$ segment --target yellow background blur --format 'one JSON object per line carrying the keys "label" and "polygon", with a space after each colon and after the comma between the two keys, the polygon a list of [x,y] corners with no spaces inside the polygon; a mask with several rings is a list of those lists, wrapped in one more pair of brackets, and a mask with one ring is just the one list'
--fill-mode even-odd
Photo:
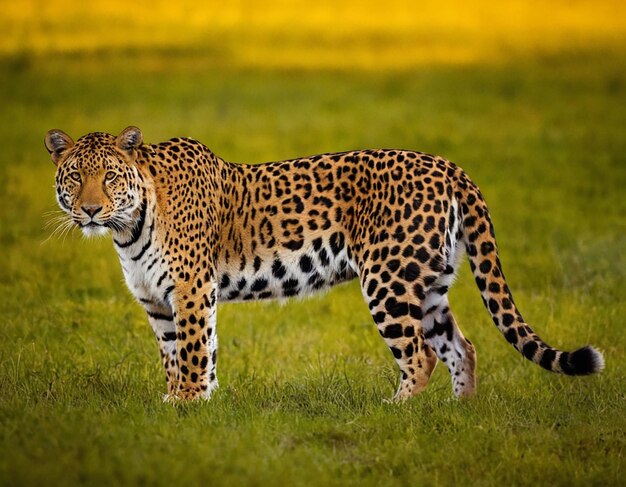
{"label": "yellow background blur", "polygon": [[[405,68],[428,63],[450,63],[455,64],[504,61],[512,57],[548,55],[555,52],[576,51],[626,45],[626,8],[623,0],[477,1],[445,0],[408,1],[404,0],[319,2],[307,0],[284,1],[242,0],[227,2],[205,1],[139,0],[134,2],[111,0],[74,1],[70,0],[40,0],[10,1],[2,0],[0,22],[0,55],[36,55],[53,56],[60,53],[78,53],[130,51],[154,52],[152,63],[169,57],[158,56],[159,51],[180,51],[209,63],[242,67],[293,68]],[[142,62],[150,62],[149,56]]]}

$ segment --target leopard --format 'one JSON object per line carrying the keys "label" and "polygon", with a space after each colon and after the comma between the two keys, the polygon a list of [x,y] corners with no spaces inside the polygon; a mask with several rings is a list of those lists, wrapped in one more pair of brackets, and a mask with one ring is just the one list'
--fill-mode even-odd
{"label": "leopard", "polygon": [[111,234],[128,290],[144,308],[158,344],[167,386],[166,400],[183,401],[210,397],[217,387],[217,303],[288,298],[308,295],[356,278],[376,328],[399,367],[398,387],[391,400],[401,402],[424,391],[439,360],[449,369],[454,397],[467,398],[476,394],[476,352],[473,344],[463,335],[450,308],[448,293],[465,254],[485,307],[502,337],[527,359],[550,371],[575,376],[597,373],[605,367],[602,353],[589,345],[567,352],[548,346],[521,316],[503,273],[491,217],[480,190],[459,166],[439,156],[409,150],[389,149],[354,150],[258,164],[227,162],[195,139],[178,137],[156,144],[145,144],[141,130],[131,125],[116,136],[105,132],[91,132],[75,141],[57,128],[47,132],[44,143],[56,168],[56,198],[67,219],[87,236]]}

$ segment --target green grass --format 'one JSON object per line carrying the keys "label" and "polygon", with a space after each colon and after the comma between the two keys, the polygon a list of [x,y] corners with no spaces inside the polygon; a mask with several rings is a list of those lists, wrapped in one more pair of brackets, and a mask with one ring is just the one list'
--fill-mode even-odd
{"label": "green grass", "polygon": [[[626,52],[592,50],[501,65],[444,66],[388,72],[237,69],[213,71],[179,59],[173,72],[141,64],[133,52],[100,59],[100,64],[79,55],[4,58],[0,67],[0,225],[0,297],[0,485],[144,484],[239,485],[615,485],[623,483],[626,447],[624,329],[626,282],[626,137]],[[465,265],[450,298],[462,330],[477,345],[479,396],[466,402],[453,401],[448,373],[440,363],[426,392],[403,405],[383,404],[394,392],[397,376],[391,355],[380,339],[354,282],[303,302],[224,305],[218,310],[220,388],[210,402],[173,406],[160,402],[165,386],[154,339],[142,312],[126,290],[109,240],[86,241],[76,233],[64,239],[48,238],[44,214],[56,208],[52,186],[54,169],[42,144],[45,131],[56,126],[76,137],[94,129],[116,133],[129,124],[139,125],[149,143],[184,134],[198,138],[226,159],[258,162],[361,147],[402,147],[441,154],[461,164],[481,187],[490,206],[509,283],[524,316],[547,342],[567,350],[589,342],[604,350],[607,368],[599,377],[569,378],[550,374],[523,360],[493,328]],[[169,52],[153,53],[167,62]]]}

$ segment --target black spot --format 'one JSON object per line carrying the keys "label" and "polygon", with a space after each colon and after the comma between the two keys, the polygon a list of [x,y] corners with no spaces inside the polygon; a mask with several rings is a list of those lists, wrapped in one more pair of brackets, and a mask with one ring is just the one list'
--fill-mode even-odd
{"label": "black spot", "polygon": [[404,276],[407,281],[411,282],[416,280],[420,275],[420,270],[419,266],[415,263],[414,262],[410,262],[406,267]]}
{"label": "black spot", "polygon": [[479,277],[475,277],[475,280],[479,289],[481,292],[485,290],[486,288],[486,280],[483,278]]}
{"label": "black spot", "polygon": [[405,258],[409,258],[414,256],[415,252],[415,251],[412,245],[407,245],[402,252],[402,256]]}
{"label": "black spot", "polygon": [[406,293],[406,289],[404,285],[401,283],[396,281],[392,283],[391,287],[393,292],[396,296],[400,296],[405,294]]}
{"label": "black spot", "polygon": [[297,287],[293,288],[285,289],[282,294],[286,297],[290,297],[298,295],[299,291],[299,288]]}
{"label": "black spot", "polygon": [[393,339],[402,337],[403,335],[402,325],[400,324],[391,324],[385,327],[383,336],[386,338],[390,338]]}
{"label": "black spot", "polygon": [[423,279],[424,283],[425,286],[428,287],[434,283],[437,279],[437,277],[433,275],[428,275],[430,276],[427,276]]}
{"label": "black spot", "polygon": [[296,289],[297,288],[299,283],[297,279],[291,278],[286,280],[282,283],[283,290],[287,291],[288,290]]}
{"label": "black spot", "polygon": [[304,243],[304,240],[290,240],[283,244],[284,247],[293,251],[297,251],[297,250],[301,249]]}
{"label": "black spot", "polygon": [[423,317],[423,313],[421,307],[413,304],[409,304],[409,313],[411,317],[417,320],[421,320]]}
{"label": "black spot", "polygon": [[436,255],[430,260],[429,265],[430,269],[436,272],[443,272],[445,268],[445,266],[442,258],[440,255]]}
{"label": "black spot", "polygon": [[338,232],[334,232],[331,236],[329,241],[331,249],[334,255],[338,255],[343,249],[345,245],[345,238],[343,234]]}
{"label": "black spot", "polygon": [[387,266],[391,272],[396,272],[400,266],[400,261],[397,259],[393,259],[387,262]]}
{"label": "black spot", "polygon": [[402,351],[399,349],[395,347],[390,347],[390,349],[393,355],[396,359],[400,359],[402,356]]}
{"label": "black spot", "polygon": [[415,284],[413,290],[414,294],[417,298],[421,300],[425,299],[425,295],[424,290],[422,285],[418,283],[419,284]]}
{"label": "black spot", "polygon": [[435,227],[435,220],[433,216],[428,216],[425,223],[423,228],[424,232],[428,232],[432,231]]}
{"label": "black spot", "polygon": [[398,302],[394,297],[390,297],[385,303],[385,307],[387,312],[394,318],[405,316],[409,314],[409,308],[407,303],[403,302]]}
{"label": "black spot", "polygon": [[158,320],[168,321],[172,321],[173,320],[173,316],[165,314],[154,312],[152,312],[148,311],[147,314],[152,318]]}
{"label": "black spot", "polygon": [[539,347],[536,342],[526,342],[523,348],[522,349],[522,353],[527,359],[531,360],[535,357],[535,353]]}
{"label": "black spot", "polygon": [[285,276],[286,272],[286,269],[280,260],[276,260],[273,262],[272,269],[272,273],[276,278],[281,279]]}
{"label": "black spot", "polygon": [[369,284],[367,288],[367,294],[368,296],[372,296],[374,293],[378,285],[378,281],[376,279],[372,279]]}
{"label": "black spot", "polygon": [[220,282],[220,288],[222,289],[226,289],[229,285],[230,287],[230,278],[227,273],[222,276],[222,280]]}
{"label": "black spot", "polygon": [[382,260],[386,260],[388,256],[389,252],[388,246],[387,248],[386,246],[381,249],[381,258]]}
{"label": "black spot", "polygon": [[474,226],[476,222],[476,218],[472,216],[469,216],[465,218],[464,223],[465,227],[472,227]]}
{"label": "black spot", "polygon": [[514,344],[517,342],[517,333],[515,329],[516,328],[509,328],[505,334],[504,333],[505,338],[509,343]]}
{"label": "black spot", "polygon": [[502,317],[502,321],[503,325],[508,327],[508,326],[512,325],[514,321],[514,317],[512,314],[508,313],[504,313]]}
{"label": "black spot", "polygon": [[488,305],[489,307],[490,312],[494,314],[498,312],[499,308],[499,306],[498,302],[494,299],[489,299]]}
{"label": "black spot", "polygon": [[434,292],[435,292],[438,294],[443,296],[443,295],[447,294],[449,290],[448,286],[442,286],[434,288]]}
{"label": "black spot", "polygon": [[429,244],[431,248],[431,249],[435,250],[439,249],[440,245],[440,238],[438,234],[433,234],[431,238],[430,239]]}
{"label": "black spot", "polygon": [[492,252],[494,250],[494,246],[492,242],[486,241],[481,244],[480,250],[482,255],[485,256]]}
{"label": "black spot", "polygon": [[417,245],[421,245],[425,240],[423,235],[419,234],[417,234],[413,237],[412,242]]}
{"label": "black spot", "polygon": [[253,283],[251,287],[251,291],[253,292],[257,292],[261,291],[266,288],[268,284],[268,280],[264,278],[257,278]]}
{"label": "black spot", "polygon": [[310,257],[306,255],[302,255],[299,262],[300,269],[305,273],[309,273],[313,270],[313,266],[312,261]]}
{"label": "black spot", "polygon": [[326,267],[327,266],[330,264],[330,259],[329,261],[328,255],[326,249],[321,249],[318,254],[321,264]]}
{"label": "black spot", "polygon": [[308,279],[307,283],[317,289],[318,289],[323,286],[324,282],[321,277],[319,273],[315,272],[308,278]]}
{"label": "black spot", "polygon": [[482,272],[486,274],[487,273],[491,270],[492,266],[492,265],[491,261],[487,260],[485,260],[480,264],[479,268],[481,271]]}
{"label": "black spot", "polygon": [[380,311],[373,315],[373,317],[374,321],[378,324],[380,324],[384,322],[386,317],[386,315],[384,312]]}
{"label": "black spot", "polygon": [[440,336],[445,334],[447,336],[447,340],[451,342],[453,335],[453,330],[452,325],[450,321],[446,320],[441,323],[435,320],[433,327],[425,333],[424,338],[429,339],[436,335]]}
{"label": "black spot", "polygon": [[417,259],[421,262],[423,263],[427,262],[430,258],[430,256],[428,252],[425,247],[422,246],[417,250],[416,255]]}
{"label": "black spot", "polygon": [[391,278],[390,274],[386,271],[385,271],[380,274],[380,277],[383,283],[385,283],[389,282]]}

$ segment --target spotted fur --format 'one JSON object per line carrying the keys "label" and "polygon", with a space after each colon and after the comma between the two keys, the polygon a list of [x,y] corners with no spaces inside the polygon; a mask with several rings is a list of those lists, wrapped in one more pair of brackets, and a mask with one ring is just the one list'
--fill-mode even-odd
{"label": "spotted fur", "polygon": [[49,131],[45,142],[57,167],[56,183],[58,203],[88,235],[111,231],[129,289],[144,307],[159,344],[170,397],[184,399],[209,396],[216,386],[216,306],[218,302],[282,298],[308,294],[357,277],[377,328],[400,368],[401,378],[395,400],[405,399],[424,390],[439,357],[450,370],[454,394],[467,397],[475,392],[476,351],[457,326],[447,296],[463,253],[467,254],[485,306],[503,337],[528,359],[551,371],[572,375],[592,374],[603,368],[603,356],[590,346],[568,353],[550,347],[537,336],[519,313],[503,274],[489,212],[479,189],[458,166],[442,158],[418,152],[397,150],[360,150],[257,165],[235,164],[224,161],[195,139],[177,138],[155,145],[143,144],[140,130],[130,126],[117,137],[103,133],[90,133],[75,142],[60,130]]}

